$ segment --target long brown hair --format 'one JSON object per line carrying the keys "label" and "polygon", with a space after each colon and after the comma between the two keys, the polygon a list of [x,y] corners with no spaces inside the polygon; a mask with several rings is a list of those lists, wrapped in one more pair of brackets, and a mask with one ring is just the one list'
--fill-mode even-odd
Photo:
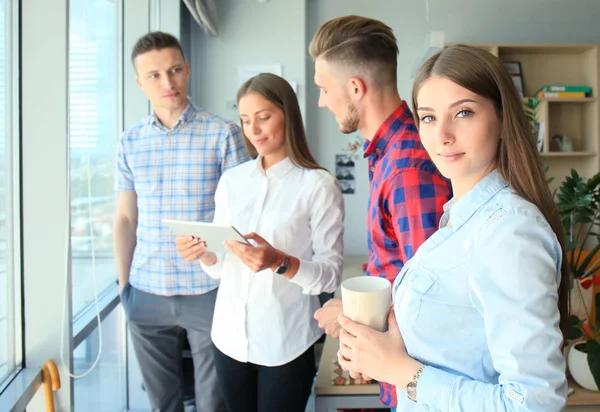
{"label": "long brown hair", "polygon": [[[287,155],[296,166],[308,169],[325,169],[317,163],[309,149],[298,101],[294,91],[288,82],[284,79],[276,75],[268,73],[262,73],[251,78],[241,85],[237,94],[237,100],[238,104],[242,97],[250,93],[257,93],[261,95],[273,104],[283,111],[285,122],[285,141],[284,143]],[[243,138],[248,152],[252,158],[257,158],[257,151],[244,133]]]}
{"label": "long brown hair", "polygon": [[499,173],[516,193],[538,207],[554,231],[561,246],[563,257],[561,269],[562,276],[558,290],[559,298],[558,304],[561,318],[560,326],[564,336],[566,330],[569,307],[570,275],[564,253],[564,237],[559,215],[544,173],[541,155],[537,149],[520,97],[509,74],[499,59],[484,50],[464,45],[457,45],[446,48],[434,55],[426,61],[415,76],[412,94],[413,110],[416,114],[418,105],[417,99],[418,93],[424,82],[432,76],[443,77],[478,95],[488,99],[494,104],[500,120],[501,137],[497,153],[496,162]]}

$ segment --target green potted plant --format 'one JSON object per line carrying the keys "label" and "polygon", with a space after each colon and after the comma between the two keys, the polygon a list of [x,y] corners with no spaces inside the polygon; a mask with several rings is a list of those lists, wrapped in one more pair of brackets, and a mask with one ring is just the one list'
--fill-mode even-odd
{"label": "green potted plant", "polygon": [[587,389],[596,390],[600,387],[600,295],[592,296],[592,312],[586,305],[582,290],[590,288],[595,284],[600,284],[600,277],[593,276],[600,271],[600,234],[598,230],[600,223],[600,172],[588,179],[581,176],[572,168],[571,173],[561,184],[556,194],[557,200],[557,206],[565,236],[565,256],[571,275],[574,293],[578,294],[585,310],[585,319],[572,314],[569,319],[570,327],[567,338],[576,343],[569,348],[568,358],[569,368],[572,376],[579,384]]}
{"label": "green potted plant", "polygon": [[527,98],[523,100],[523,105],[526,116],[530,124],[532,137],[539,151],[541,151],[543,142],[543,140],[539,139],[539,132],[540,124],[537,118],[537,110],[541,100],[536,98]]}

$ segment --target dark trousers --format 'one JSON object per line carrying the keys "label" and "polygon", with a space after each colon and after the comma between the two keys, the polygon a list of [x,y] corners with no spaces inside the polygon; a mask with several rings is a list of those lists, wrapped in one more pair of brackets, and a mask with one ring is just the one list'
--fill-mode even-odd
{"label": "dark trousers", "polygon": [[226,405],[229,412],[273,412],[277,411],[294,412],[304,412],[310,394],[316,371],[314,349],[312,345],[307,351],[289,363],[279,366],[271,367],[239,362],[222,353],[214,346],[214,357],[217,374],[225,400]]}
{"label": "dark trousers", "polygon": [[225,411],[222,397],[214,366],[212,344],[210,334],[217,290],[194,296],[160,296],[141,291],[127,284],[122,292],[121,299],[126,315],[133,344],[151,406],[153,412],[183,412],[182,365],[183,339],[187,333],[194,364],[194,380],[196,408],[197,412],[208,412]]}

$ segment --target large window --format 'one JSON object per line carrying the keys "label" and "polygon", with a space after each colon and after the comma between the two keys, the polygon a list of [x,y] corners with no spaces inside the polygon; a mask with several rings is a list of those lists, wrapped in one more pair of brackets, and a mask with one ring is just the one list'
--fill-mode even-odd
{"label": "large window", "polygon": [[[102,356],[93,370],[87,375],[74,381],[74,392],[75,400],[74,411],[110,412],[123,411],[126,404],[126,388],[124,327],[122,319],[123,311],[118,308],[110,313],[102,322]],[[99,330],[97,327],[73,352],[73,364],[75,375],[87,373],[96,360],[99,348]]]}
{"label": "large window", "polygon": [[118,21],[118,0],[70,0],[69,69],[69,118],[71,173],[71,239],[72,255],[73,315],[77,315],[94,301],[94,277],[99,294],[117,281],[112,248],[112,231],[116,200],[114,186],[116,146],[120,129],[119,98],[119,51],[122,47]]}
{"label": "large window", "polygon": [[15,48],[15,24],[17,11],[10,0],[0,0],[0,388],[7,377],[19,368],[21,361],[21,345],[20,296],[21,290],[20,253],[20,231],[19,214],[18,183],[18,135],[16,127],[17,89],[16,84],[18,80],[15,75],[17,66]]}

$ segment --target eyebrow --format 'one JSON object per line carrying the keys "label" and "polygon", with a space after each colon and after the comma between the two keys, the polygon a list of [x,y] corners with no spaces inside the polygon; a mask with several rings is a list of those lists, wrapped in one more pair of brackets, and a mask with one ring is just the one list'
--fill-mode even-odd
{"label": "eyebrow", "polygon": [[[167,71],[169,71],[175,68],[180,67],[184,64],[182,63],[178,63],[168,68]],[[161,70],[151,70],[153,71],[146,72],[146,76],[147,75],[159,72]]]}
{"label": "eyebrow", "polygon": [[[271,110],[268,108],[264,108],[259,110],[254,113],[255,115],[261,113],[261,112]],[[244,114],[240,114],[240,117],[244,116],[246,117],[249,115]]]}
{"label": "eyebrow", "polygon": [[[454,108],[465,103],[476,103],[478,102],[472,99],[462,99],[460,100],[455,102],[448,106],[449,109]],[[435,111],[431,108],[427,107],[418,107],[417,110],[420,111]]]}

